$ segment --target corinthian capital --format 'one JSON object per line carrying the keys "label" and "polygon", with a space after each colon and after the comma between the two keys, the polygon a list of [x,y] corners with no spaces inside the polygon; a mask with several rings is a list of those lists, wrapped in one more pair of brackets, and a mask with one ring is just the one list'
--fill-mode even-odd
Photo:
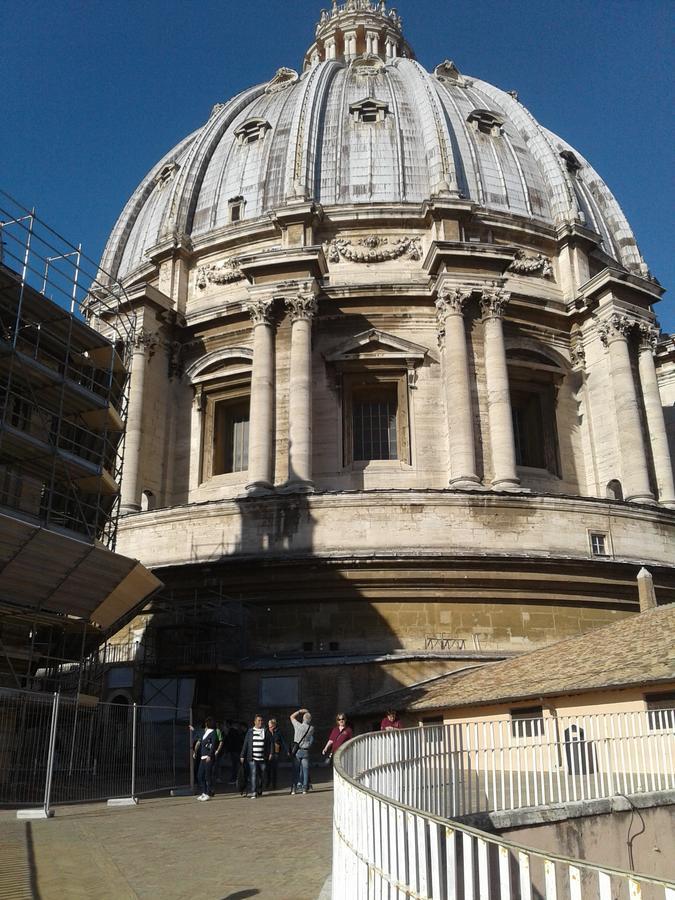
{"label": "corinthian capital", "polygon": [[510,299],[510,293],[498,287],[484,288],[481,293],[480,302],[482,316],[484,320],[492,318],[501,318]]}
{"label": "corinthian capital", "polygon": [[445,288],[440,291],[435,302],[437,313],[437,317],[440,324],[450,315],[462,315],[465,306],[472,294],[472,290],[468,288],[454,287],[456,288]]}
{"label": "corinthian capital", "polygon": [[642,322],[639,326],[640,350],[645,350],[654,353],[658,342],[660,331],[659,327],[652,323]]}
{"label": "corinthian capital", "polygon": [[246,304],[249,313],[254,326],[261,325],[273,325],[273,313],[274,299],[258,299],[250,301]]}
{"label": "corinthian capital", "polygon": [[606,348],[613,340],[621,339],[625,341],[636,324],[635,320],[626,315],[615,313],[605,319],[601,320],[598,325],[598,333],[603,344]]}
{"label": "corinthian capital", "polygon": [[316,297],[312,294],[299,294],[291,298],[285,299],[285,306],[292,323],[301,320],[309,320],[317,314],[318,308]]}
{"label": "corinthian capital", "polygon": [[156,349],[159,342],[159,334],[156,332],[152,332],[144,327],[142,327],[134,332],[132,340],[134,350],[138,350],[147,351],[151,353]]}

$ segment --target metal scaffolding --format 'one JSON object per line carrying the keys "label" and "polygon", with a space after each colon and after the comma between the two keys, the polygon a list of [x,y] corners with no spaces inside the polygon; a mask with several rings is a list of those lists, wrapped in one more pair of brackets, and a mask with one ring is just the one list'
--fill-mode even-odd
{"label": "metal scaffolding", "polygon": [[131,346],[135,324],[123,287],[106,274],[77,247],[65,240],[29,210],[0,189],[0,507],[9,508],[49,528],[65,529],[90,543],[98,542],[114,550],[119,508],[119,487],[121,482]]}

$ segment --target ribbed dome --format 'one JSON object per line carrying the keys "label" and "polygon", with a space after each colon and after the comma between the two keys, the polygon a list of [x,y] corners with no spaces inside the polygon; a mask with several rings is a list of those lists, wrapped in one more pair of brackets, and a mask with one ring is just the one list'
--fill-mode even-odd
{"label": "ribbed dome", "polygon": [[[141,183],[119,218],[104,254],[103,267],[122,279],[146,262],[145,252],[175,232],[200,239],[230,223],[229,208],[234,197],[240,199],[246,223],[298,199],[313,199],[327,208],[342,204],[415,204],[440,196],[464,198],[491,212],[533,220],[551,228],[578,221],[601,236],[604,251],[630,270],[645,271],[633,234],[614,196],[586,160],[565,142],[538,124],[516,97],[482,81],[461,75],[449,60],[429,74],[415,59],[401,35],[397,46],[387,35],[400,34],[400,19],[380,4],[353,1],[322,16],[303,74],[282,68],[270,82],[248,89],[225,104],[216,104],[208,121],[165,156]],[[347,36],[351,27],[356,37],[350,49]],[[330,34],[334,36],[334,51],[329,50]],[[381,35],[373,44],[368,35]]]}

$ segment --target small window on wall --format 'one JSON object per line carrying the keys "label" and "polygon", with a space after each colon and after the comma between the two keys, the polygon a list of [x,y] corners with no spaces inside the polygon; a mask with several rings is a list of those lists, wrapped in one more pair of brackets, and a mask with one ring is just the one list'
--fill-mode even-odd
{"label": "small window on wall", "polygon": [[650,730],[675,730],[675,692],[654,693],[645,695],[645,700],[648,712],[648,721]]}
{"label": "small window on wall", "polygon": [[373,461],[409,461],[407,396],[405,376],[356,375],[345,376],[344,405],[345,463],[367,463]]}
{"label": "small window on wall", "polygon": [[543,710],[541,706],[515,708],[510,710],[512,736],[516,738],[524,738],[537,737],[544,734]]}
{"label": "small window on wall", "polygon": [[212,475],[218,475],[246,471],[248,466],[249,415],[250,401],[248,397],[235,400],[221,400],[215,403],[214,412],[213,437],[213,462]]}
{"label": "small window on wall", "polygon": [[589,538],[592,556],[604,557],[609,556],[608,537],[605,533],[589,532]]}

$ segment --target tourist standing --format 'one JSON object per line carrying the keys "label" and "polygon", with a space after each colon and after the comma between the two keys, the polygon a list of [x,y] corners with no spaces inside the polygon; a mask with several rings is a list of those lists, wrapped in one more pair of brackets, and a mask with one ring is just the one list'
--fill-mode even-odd
{"label": "tourist standing", "polygon": [[322,751],[322,755],[329,755],[329,761],[333,754],[340,746],[353,737],[353,729],[347,724],[346,715],[343,713],[338,713],[336,717],[336,722]]}
{"label": "tourist standing", "polygon": [[209,801],[214,794],[212,782],[215,763],[218,754],[222,748],[222,739],[215,727],[215,720],[211,717],[206,717],[203,736],[195,743],[195,757],[199,759],[199,765],[197,775],[198,784],[201,792],[198,799],[202,801]]}
{"label": "tourist standing", "polygon": [[278,727],[277,719],[273,718],[268,721],[268,732],[271,738],[272,752],[267,766],[266,789],[276,790],[277,786],[277,774],[279,761],[282,755],[287,752],[286,743]]}
{"label": "tourist standing", "polygon": [[380,726],[380,730],[384,731],[393,730],[398,730],[402,729],[402,724],[396,711],[392,709],[387,710],[385,717],[382,720]]}
{"label": "tourist standing", "polygon": [[290,752],[293,764],[293,784],[291,788],[291,794],[301,793],[306,794],[309,788],[309,751],[314,739],[314,728],[311,723],[312,717],[308,709],[302,708],[291,714],[290,720],[294,730],[293,742]]}
{"label": "tourist standing", "polygon": [[262,715],[256,714],[252,727],[248,729],[244,740],[240,757],[240,763],[247,762],[249,766],[251,790],[251,800],[262,794],[263,782],[266,766],[271,757],[272,741],[270,734],[264,726]]}

